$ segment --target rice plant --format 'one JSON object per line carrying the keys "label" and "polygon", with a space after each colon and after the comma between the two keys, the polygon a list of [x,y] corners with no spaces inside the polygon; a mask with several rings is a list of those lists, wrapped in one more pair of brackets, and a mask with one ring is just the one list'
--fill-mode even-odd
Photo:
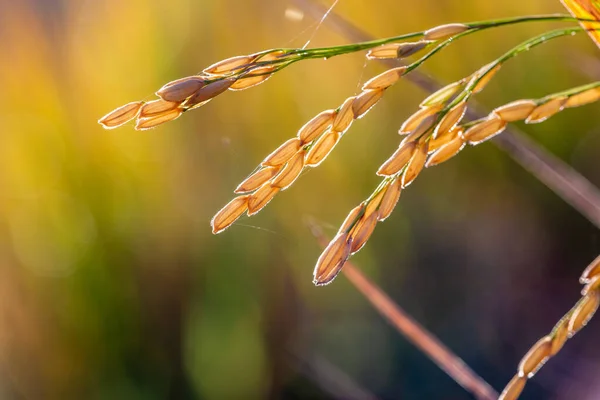
{"label": "rice plant", "polygon": [[[326,59],[352,53],[363,52],[368,60],[399,60],[403,63],[367,80],[358,94],[349,97],[337,106],[321,111],[299,128],[295,135],[266,156],[258,165],[234,190],[235,196],[211,219],[212,233],[218,234],[230,227],[242,215],[252,216],[261,211],[278,193],[289,189],[307,168],[316,168],[327,158],[350,129],[354,121],[365,116],[387,92],[416,70],[460,39],[486,30],[504,28],[516,25],[551,21],[568,23],[568,27],[549,31],[519,43],[461,79],[434,92],[420,102],[418,109],[408,118],[399,122],[400,144],[375,172],[382,180],[367,198],[350,211],[337,232],[317,259],[313,275],[313,283],[319,286],[331,283],[351,257],[365,246],[378,223],[388,218],[398,203],[402,192],[420,176],[426,168],[441,164],[454,157],[468,146],[476,146],[502,133],[510,123],[522,122],[532,124],[544,122],[559,112],[600,101],[600,80],[536,98],[517,99],[497,107],[484,118],[472,118],[469,113],[471,102],[511,59],[558,38],[587,33],[597,42],[600,30],[598,2],[568,1],[564,3],[574,15],[559,14],[527,16],[463,23],[451,23],[397,36],[337,46],[317,48],[275,48],[247,55],[238,55],[215,63],[198,74],[171,81],[158,89],[154,100],[131,102],[112,111],[98,121],[104,128],[113,129],[135,120],[135,129],[147,130],[176,119],[188,112],[203,106],[224,92],[244,90],[264,83],[283,69],[299,62],[311,59]],[[563,344],[586,324],[600,305],[600,257],[584,271],[581,282],[586,285],[582,293],[583,297],[549,334],[536,343],[521,361],[516,375],[499,396],[503,399],[517,399],[526,383],[545,362],[562,348]]]}

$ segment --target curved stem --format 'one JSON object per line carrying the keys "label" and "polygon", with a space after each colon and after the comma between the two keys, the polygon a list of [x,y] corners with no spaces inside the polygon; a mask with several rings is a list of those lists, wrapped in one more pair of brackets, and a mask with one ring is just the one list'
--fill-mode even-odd
{"label": "curved stem", "polygon": [[[423,36],[426,31],[420,31],[387,38],[345,45],[308,49],[298,49],[288,50],[290,54],[295,54],[299,55],[303,58],[315,58],[330,57],[370,49],[382,45]],[[596,21],[579,19],[566,14],[550,14],[546,15],[540,15],[517,17],[467,23],[464,24],[471,30],[481,30],[522,23],[531,22],[547,22],[551,21],[562,22],[598,22]]]}
{"label": "curved stem", "polygon": [[[432,129],[424,133],[422,137],[428,135],[427,140],[431,138],[433,129],[452,108],[462,102],[469,101],[470,97],[474,94],[473,91],[477,84],[482,80],[498,66],[522,53],[556,38],[575,34],[587,30],[581,27],[572,27],[574,28],[559,29],[547,32],[527,40],[512,48],[488,65],[488,69],[476,79],[472,80],[465,89],[448,104],[445,107],[439,114],[436,123],[432,124]],[[440,50],[442,46],[447,46],[447,43],[442,43],[435,49],[416,62],[408,66],[407,71],[413,70],[436,52]],[[578,92],[582,88],[575,88],[559,93],[562,95],[569,95]],[[541,102],[552,96],[552,97],[560,94],[554,94],[538,100]],[[462,33],[465,34],[470,31]]]}
{"label": "curved stem", "polygon": [[547,32],[530,39],[516,46],[507,52],[490,64],[488,70],[477,79],[470,83],[466,89],[467,93],[467,98],[473,94],[472,91],[477,85],[491,70],[509,60],[524,52],[528,51],[532,48],[545,43],[548,41],[559,37],[576,34],[585,30],[584,28],[578,27],[573,28],[559,29]]}
{"label": "curved stem", "polygon": [[[344,45],[306,49],[278,48],[262,51],[256,55],[260,56],[277,52],[283,52],[277,59],[266,61],[258,61],[236,71],[216,78],[210,81],[215,81],[231,77],[250,77],[270,74],[276,71],[262,72],[253,74],[252,70],[259,67],[270,65],[277,65],[276,72],[296,62],[308,59],[328,58],[370,49],[386,44],[423,37],[427,31],[419,31],[382,39],[372,40]],[[546,15],[525,16],[466,23],[468,30],[443,41],[431,52],[419,61],[412,69],[416,68],[428,58],[432,56],[454,41],[464,36],[483,30],[510,25],[529,22],[598,22],[593,20],[577,18],[566,14],[550,14]]]}

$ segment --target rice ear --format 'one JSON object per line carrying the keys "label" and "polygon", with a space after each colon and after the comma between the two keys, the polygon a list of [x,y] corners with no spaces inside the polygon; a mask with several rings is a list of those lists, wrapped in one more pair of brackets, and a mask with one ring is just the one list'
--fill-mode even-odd
{"label": "rice ear", "polygon": [[313,275],[314,276],[313,283],[318,286],[329,284],[337,275],[350,255],[350,251],[351,245],[348,236],[344,234],[338,234],[327,246],[320,256],[316,264]]}
{"label": "rice ear", "polygon": [[135,101],[137,102],[132,102],[117,108],[104,116],[98,120],[98,123],[102,125],[106,129],[113,129],[118,127],[134,119],[138,114],[141,108],[144,104],[144,101]]}
{"label": "rice ear", "polygon": [[219,234],[230,226],[243,214],[248,210],[248,195],[243,196],[238,196],[232,200],[226,205],[212,218],[211,223],[213,234]]}

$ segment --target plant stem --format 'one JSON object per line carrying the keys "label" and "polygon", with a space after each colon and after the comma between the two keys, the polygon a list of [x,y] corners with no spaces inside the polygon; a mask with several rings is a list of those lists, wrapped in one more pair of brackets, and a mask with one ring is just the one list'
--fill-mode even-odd
{"label": "plant stem", "polygon": [[466,96],[467,98],[472,95],[472,91],[485,76],[497,66],[502,64],[512,58],[513,58],[522,53],[528,51],[532,48],[545,43],[548,41],[559,37],[576,34],[585,30],[580,27],[573,27],[575,28],[559,29],[547,32],[530,39],[516,46],[491,63],[487,71],[478,78],[469,84],[465,91],[467,92]]}
{"label": "plant stem", "polygon": [[568,97],[585,91],[591,89],[598,87],[600,87],[600,81],[596,81],[591,83],[572,88],[564,91],[555,93],[551,95],[547,96],[539,100],[546,101],[550,98],[555,97],[564,96]]}
{"label": "plant stem", "polygon": [[[574,28],[559,29],[543,33],[535,37],[529,39],[512,48],[488,65],[488,69],[476,79],[473,79],[461,93],[440,112],[437,121],[432,127],[432,129],[424,133],[423,136],[428,135],[431,137],[433,128],[453,107],[462,102],[468,101],[473,94],[473,90],[481,80],[482,80],[498,66],[526,51],[559,37],[576,34],[586,29],[579,27],[572,27]],[[445,42],[414,63],[408,66],[407,72],[412,71],[423,63],[443,46],[449,45]],[[564,92],[552,94],[537,101],[541,103],[551,97],[573,94],[591,87],[587,84],[585,88],[581,87],[570,89]]]}
{"label": "plant stem", "polygon": [[[583,92],[595,88],[600,87],[600,81],[596,81],[591,83],[568,89],[564,91],[553,93],[544,97],[537,99],[533,100],[538,104],[542,104],[548,101],[553,98],[560,97],[569,97]],[[485,116],[468,122],[460,125],[466,129],[477,124],[482,122],[489,117]]]}
{"label": "plant stem", "polygon": [[[551,94],[538,99],[534,100],[537,104],[542,104],[555,97],[564,96],[569,97],[600,86],[600,81],[594,82]],[[379,193],[388,182],[395,179],[400,179],[407,166],[405,166],[399,171],[393,175],[385,177],[367,199],[363,202],[366,207]],[[480,118],[460,125],[465,129],[482,122],[486,120],[488,116]],[[348,227],[347,231],[351,230],[360,218],[361,214]],[[430,136],[425,140],[429,140],[431,137],[433,128],[429,131],[424,133],[424,134],[421,138],[426,135]],[[584,29],[578,28],[576,28],[582,30]]]}
{"label": "plant stem", "polygon": [[[299,55],[302,59],[311,58],[327,58],[335,56],[370,49],[382,45],[423,36],[426,31],[420,31],[387,38],[345,45],[308,49],[288,49],[289,54]],[[515,17],[510,18],[473,22],[463,24],[470,28],[467,32],[479,31],[487,29],[516,24],[530,22],[547,22],[551,21],[562,22],[579,22],[584,21],[593,22],[597,21],[579,19],[566,14],[550,14],[548,15],[542,15]],[[278,49],[282,51],[287,49]]]}
{"label": "plant stem", "polygon": [[[256,55],[260,56],[277,52],[283,52],[278,58],[268,61],[257,61],[244,68],[209,81],[215,81],[230,77],[250,77],[271,74],[280,70],[296,62],[308,59],[328,58],[370,49],[389,43],[399,42],[424,36],[426,31],[419,31],[386,38],[343,45],[308,49],[278,48],[262,51]],[[455,40],[461,37],[487,29],[529,22],[598,22],[593,20],[577,18],[566,14],[549,14],[543,15],[525,16],[474,22],[463,24],[470,29],[444,41],[428,54],[427,58],[432,56]],[[261,67],[268,65],[276,65],[275,70],[266,72],[252,73],[253,68]],[[412,68],[417,68],[420,64]]]}
{"label": "plant stem", "polygon": [[[440,112],[436,121],[428,131],[424,132],[420,138],[427,136],[426,140],[432,139],[433,133],[433,129],[450,109],[462,101],[467,101],[473,93],[472,91],[481,80],[497,66],[516,56],[537,46],[559,37],[575,34],[586,29],[579,27],[560,29],[544,33],[533,38],[527,40],[509,50],[490,64],[486,72],[476,79],[469,83],[467,87],[451,102]],[[444,41],[420,59],[407,66],[406,74],[418,67],[440,50],[450,44],[450,42],[466,34],[472,33],[472,31],[466,31]],[[595,87],[600,86],[600,81],[584,85],[546,96],[535,101],[541,104],[550,98],[558,96],[568,96],[576,94]],[[378,195],[388,181],[398,178],[404,173],[406,166],[392,176],[384,178],[364,203],[367,204]],[[464,124],[465,128],[469,127],[486,119],[486,117]],[[349,227],[348,231],[359,221],[360,214]]]}
{"label": "plant stem", "polygon": [[[491,141],[537,179],[596,226],[600,228],[600,191],[592,183],[563,161],[550,153],[514,126],[509,126],[502,135],[498,136]],[[329,16],[325,23],[348,39],[357,42],[361,42],[373,40],[371,36],[334,11]],[[421,73],[417,70],[407,76],[408,80],[427,92],[433,92],[444,86],[432,76]],[[293,0],[301,9],[309,13],[315,18],[321,18],[326,9],[314,0]],[[467,116],[474,118],[479,118],[484,114],[476,109],[477,103],[467,110]],[[399,59],[387,59],[378,61],[390,68],[400,66]]]}

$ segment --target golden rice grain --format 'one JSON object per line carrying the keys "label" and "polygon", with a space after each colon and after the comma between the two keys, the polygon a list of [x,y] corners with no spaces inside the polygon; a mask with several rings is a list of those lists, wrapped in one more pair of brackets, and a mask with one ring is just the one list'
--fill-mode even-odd
{"label": "golden rice grain", "polygon": [[597,291],[593,291],[582,298],[578,304],[569,321],[569,336],[571,337],[587,324],[597,310],[600,303],[600,292]]}
{"label": "golden rice grain", "polygon": [[297,135],[300,140],[303,144],[310,142],[320,135],[332,124],[334,117],[336,113],[334,110],[327,110],[320,113],[313,118],[309,121],[299,130]]}
{"label": "golden rice grain", "polygon": [[359,95],[357,96],[352,104],[353,115],[355,119],[360,119],[380,100],[383,95],[384,91],[380,89],[378,90],[368,90],[364,91]]}
{"label": "golden rice grain", "polygon": [[459,23],[454,23],[450,24],[441,25],[427,30],[424,34],[424,40],[443,40],[466,31],[470,29],[467,25]]}
{"label": "golden rice grain", "polygon": [[256,57],[255,55],[243,55],[229,58],[218,62],[208,67],[203,70],[204,73],[214,75],[220,75],[238,70],[242,68],[251,64]]}
{"label": "golden rice grain", "polygon": [[386,71],[374,77],[369,80],[363,85],[362,90],[370,90],[385,89],[397,83],[402,76],[406,70],[406,66],[401,67],[393,68]]}
{"label": "golden rice grain", "polygon": [[272,180],[271,184],[272,186],[281,188],[282,191],[288,188],[298,178],[304,167],[304,162],[305,152],[301,150],[293,156],[282,169],[280,173]]}
{"label": "golden rice grain", "polygon": [[181,104],[181,108],[187,111],[195,109],[200,107],[206,104],[212,100],[213,99],[208,99],[200,102],[196,102],[194,99],[194,95],[185,101]]}
{"label": "golden rice grain", "polygon": [[190,76],[170,82],[165,85],[156,92],[156,95],[167,101],[176,102],[181,102],[192,95],[197,92],[207,84],[203,78],[196,76]]}
{"label": "golden rice grain", "polygon": [[374,213],[378,213],[378,209],[385,194],[389,185],[388,181],[383,187],[379,188],[376,195],[368,201],[365,210],[365,214],[364,212],[365,217],[369,216]]}
{"label": "golden rice grain", "polygon": [[435,138],[429,139],[429,153],[431,154],[450,142],[458,136],[462,136],[463,131],[461,127],[457,127]]}
{"label": "golden rice grain", "polygon": [[477,72],[473,76],[471,82],[478,81],[472,89],[472,93],[476,94],[482,91],[500,69],[502,64],[499,63],[494,66],[490,64],[483,67]]}
{"label": "golden rice grain", "polygon": [[162,99],[158,99],[151,101],[147,102],[141,107],[139,117],[143,118],[162,113],[173,109],[178,107],[180,103],[166,101]]}
{"label": "golden rice grain", "polygon": [[420,103],[420,107],[426,107],[439,106],[436,112],[442,109],[444,104],[458,93],[464,88],[464,81],[460,81],[454,82],[440,89],[433,93]]}
{"label": "golden rice grain", "polygon": [[507,122],[511,122],[523,120],[527,118],[533,111],[537,107],[537,103],[532,100],[519,100],[506,104],[493,110],[493,112],[497,115],[503,120]]}
{"label": "golden rice grain", "polygon": [[382,176],[390,176],[394,175],[402,170],[411,159],[415,150],[417,146],[415,142],[409,142],[401,145],[399,147],[393,154],[390,158],[383,163],[377,172],[377,175]]}
{"label": "golden rice grain", "polygon": [[438,125],[435,128],[433,136],[434,138],[441,134],[448,132],[454,128],[458,124],[465,114],[467,109],[467,105],[466,101],[462,101],[449,110],[442,118]]}
{"label": "golden rice grain", "polygon": [[544,121],[562,110],[567,99],[568,98],[564,96],[560,96],[551,99],[545,103],[540,105],[535,108],[525,121],[525,123],[531,124],[532,123],[539,123]]}
{"label": "golden rice grain", "polygon": [[350,255],[350,250],[351,246],[347,234],[338,234],[328,245],[322,253],[317,261],[313,275],[313,283],[316,285],[325,285],[331,282],[335,278]]}
{"label": "golden rice grain", "polygon": [[170,110],[160,114],[156,114],[147,118],[142,118],[138,119],[135,128],[137,130],[145,130],[153,128],[164,123],[172,121],[176,119],[183,113],[182,109],[177,108],[177,109]]}
{"label": "golden rice grain", "polygon": [[273,75],[271,73],[275,70],[275,66],[269,65],[266,66],[258,67],[254,68],[250,71],[237,79],[229,88],[230,90],[235,91],[239,91],[253,87],[265,82]]}
{"label": "golden rice grain", "polygon": [[233,222],[239,218],[248,208],[248,194],[243,196],[238,196],[232,200],[219,211],[216,214],[211,221],[212,230],[213,234],[217,234],[223,231],[233,224]]}
{"label": "golden rice grain", "polygon": [[502,132],[506,127],[507,123],[503,120],[493,114],[489,118],[480,123],[474,125],[465,131],[463,135],[464,138],[469,144],[476,145],[485,141],[489,139]]}
{"label": "golden rice grain", "polygon": [[388,43],[390,44],[385,44],[374,48],[368,51],[366,57],[369,59],[390,59],[397,58],[398,50],[401,44],[397,43]]}
{"label": "golden rice grain", "polygon": [[416,42],[410,42],[400,43],[398,47],[396,57],[400,59],[411,56],[425,48],[431,42],[423,41]]}
{"label": "golden rice grain", "polygon": [[527,378],[516,375],[507,385],[501,394],[498,400],[514,400],[518,399],[524,388],[527,380]]}
{"label": "golden rice grain", "polygon": [[222,93],[226,91],[235,81],[234,79],[222,79],[207,84],[194,93],[193,95],[189,97],[185,104],[186,107],[190,107],[195,106],[201,103],[204,103]]}
{"label": "golden rice grain", "polygon": [[268,182],[262,186],[255,192],[249,195],[248,204],[248,215],[251,216],[257,213],[269,203],[280,190],[278,187],[274,187]]}
{"label": "golden rice grain", "polygon": [[165,89],[173,85],[181,83],[190,80],[194,80],[199,78],[202,79],[204,78],[200,75],[191,75],[193,76],[188,76],[171,81],[163,85],[159,91],[162,89]]}
{"label": "golden rice grain", "polygon": [[113,129],[118,127],[126,123],[135,118],[140,110],[144,103],[143,101],[137,101],[135,102],[131,102],[116,109],[107,114],[98,120],[98,123],[102,125],[106,129]]}
{"label": "golden rice grain", "polygon": [[338,231],[338,234],[347,233],[364,213],[365,207],[364,202],[359,205],[351,210],[342,224]]}
{"label": "golden rice grain", "polygon": [[333,120],[332,125],[332,131],[343,132],[349,128],[354,118],[352,106],[356,98],[357,97],[353,96],[346,99],[339,109]]}
{"label": "golden rice grain", "polygon": [[456,137],[447,143],[432,154],[429,157],[426,163],[426,167],[430,167],[436,165],[446,161],[455,156],[465,145],[464,139],[458,134]]}
{"label": "golden rice grain", "polygon": [[280,167],[262,167],[253,173],[249,176],[241,183],[238,186],[233,193],[245,193],[253,191],[257,189],[274,176],[275,176],[280,169]]}
{"label": "golden rice grain", "polygon": [[564,317],[556,326],[553,331],[552,342],[550,352],[550,356],[556,355],[562,348],[569,337],[568,320]]}
{"label": "golden rice grain", "polygon": [[577,107],[595,102],[600,100],[600,87],[596,87],[571,96],[566,100],[564,107],[569,108]]}
{"label": "golden rice grain", "polygon": [[330,153],[339,141],[341,136],[339,132],[330,130],[320,137],[312,146],[309,150],[306,156],[305,163],[306,166],[315,167],[319,165]]}
{"label": "golden rice grain", "polygon": [[435,104],[437,105],[428,106],[419,110],[406,119],[399,130],[399,135],[408,134],[413,131],[426,119],[431,116],[436,114],[443,108],[443,104]]}
{"label": "golden rice grain", "polygon": [[262,62],[272,61],[283,58],[283,57],[287,52],[284,50],[276,50],[257,57],[254,61],[255,63]]}
{"label": "golden rice grain", "polygon": [[542,367],[549,357],[551,353],[551,345],[552,339],[547,336],[538,341],[528,352],[521,361],[518,368],[518,375],[529,378],[533,377],[538,370]]}
{"label": "golden rice grain", "polygon": [[297,138],[292,138],[285,142],[265,158],[261,163],[261,165],[266,166],[280,166],[284,164],[296,154],[299,150],[301,146],[301,141]]}
{"label": "golden rice grain", "polygon": [[425,142],[418,145],[407,166],[402,176],[402,187],[404,188],[411,184],[414,180],[419,174],[422,170],[425,164],[427,158],[428,150],[428,142]]}
{"label": "golden rice grain", "polygon": [[388,218],[394,209],[400,197],[402,189],[402,183],[400,178],[395,178],[390,184],[380,204],[379,209],[378,220],[383,221]]}
{"label": "golden rice grain", "polygon": [[336,113],[336,110],[325,110],[314,117],[303,126],[298,132],[298,137],[303,144],[311,142],[318,136],[325,132],[331,124]]}
{"label": "golden rice grain", "polygon": [[350,234],[351,245],[350,254],[354,254],[358,252],[364,245],[366,243],[373,232],[378,221],[378,213],[374,212],[369,215],[364,214],[351,231]]}
{"label": "golden rice grain", "polygon": [[600,256],[597,257],[597,258],[588,265],[582,274],[580,278],[580,283],[585,284],[583,283],[588,283],[592,278],[598,275],[600,275]]}
{"label": "golden rice grain", "polygon": [[421,121],[419,125],[403,139],[401,143],[405,143],[415,141],[421,137],[424,134],[432,129],[437,121],[438,117],[437,115],[430,115],[430,116]]}

